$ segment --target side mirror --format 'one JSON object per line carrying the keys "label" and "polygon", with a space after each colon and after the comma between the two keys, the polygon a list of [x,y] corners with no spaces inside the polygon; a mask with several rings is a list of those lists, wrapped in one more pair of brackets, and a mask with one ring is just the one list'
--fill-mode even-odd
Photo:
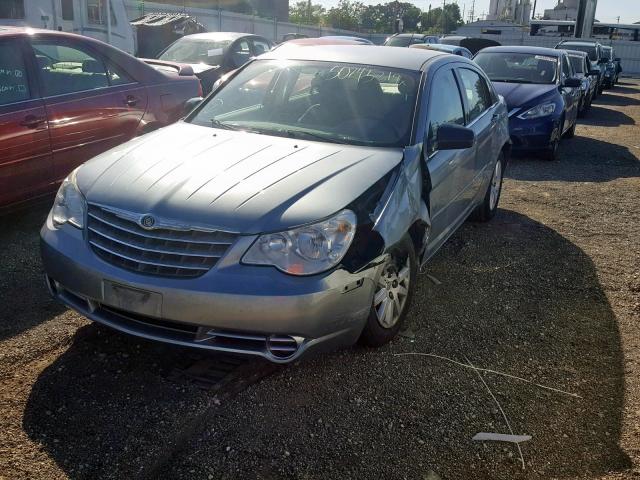
{"label": "side mirror", "polygon": [[443,124],[438,127],[436,136],[437,146],[437,150],[444,150],[467,149],[473,147],[475,139],[475,134],[473,130],[456,124]]}
{"label": "side mirror", "polygon": [[582,83],[580,79],[575,77],[571,77],[567,79],[563,82],[563,86],[569,88],[578,88],[580,87]]}
{"label": "side mirror", "polygon": [[590,69],[588,73],[589,76],[599,76],[601,72],[600,70],[596,69]]}
{"label": "side mirror", "polygon": [[183,108],[183,115],[186,116],[201,103],[203,99],[202,97],[195,97],[190,99],[189,99],[184,103]]}

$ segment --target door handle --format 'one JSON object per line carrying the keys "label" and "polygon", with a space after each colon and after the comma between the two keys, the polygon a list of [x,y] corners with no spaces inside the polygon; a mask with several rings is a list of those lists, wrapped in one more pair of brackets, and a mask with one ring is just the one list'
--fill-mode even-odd
{"label": "door handle", "polygon": [[39,117],[32,115],[27,115],[20,123],[21,126],[24,126],[30,128],[37,128],[38,126],[46,121],[46,117]]}
{"label": "door handle", "polygon": [[138,99],[130,95],[129,95],[125,98],[124,103],[127,105],[131,107],[135,106],[137,104],[138,100]]}

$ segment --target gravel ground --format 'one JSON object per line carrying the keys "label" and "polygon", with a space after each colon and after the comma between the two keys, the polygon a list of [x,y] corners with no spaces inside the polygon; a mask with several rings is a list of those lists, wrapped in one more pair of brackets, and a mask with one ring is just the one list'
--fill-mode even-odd
{"label": "gravel ground", "polygon": [[[490,224],[466,224],[433,260],[428,271],[439,283],[421,275],[407,333],[389,346],[375,351],[356,347],[283,368],[235,396],[218,397],[172,375],[173,370],[201,358],[202,354],[131,338],[93,324],[49,300],[42,285],[37,231],[47,211],[45,206],[0,220],[0,242],[4,257],[0,284],[0,478],[93,479],[106,478],[306,479],[351,478],[461,479],[564,478],[597,479],[640,478],[640,131],[640,81],[627,79],[600,98],[578,128],[576,138],[563,142],[559,163],[517,157],[510,165],[498,216]],[[505,412],[513,432],[532,436],[519,450],[511,444],[471,441],[476,432],[510,433],[499,408]],[[482,374],[440,358],[403,353],[429,353],[513,375],[568,393],[563,393],[492,373]]]}

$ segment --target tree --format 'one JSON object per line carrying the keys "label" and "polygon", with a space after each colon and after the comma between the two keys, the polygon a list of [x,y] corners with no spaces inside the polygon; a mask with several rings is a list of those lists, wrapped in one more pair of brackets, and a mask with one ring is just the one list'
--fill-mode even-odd
{"label": "tree", "polygon": [[301,0],[297,2],[289,7],[289,21],[293,23],[301,24],[318,25],[322,23],[324,16],[326,12],[325,8],[318,4],[313,4],[308,1]]}
{"label": "tree", "polygon": [[445,5],[444,16],[442,7],[438,7],[422,13],[421,17],[422,29],[425,33],[449,33],[455,30],[463,24],[459,6],[453,3]]}
{"label": "tree", "polygon": [[366,8],[364,4],[358,1],[344,0],[340,0],[337,6],[329,9],[325,17],[325,23],[330,27],[349,30],[358,30],[361,24],[362,19],[362,15]]}

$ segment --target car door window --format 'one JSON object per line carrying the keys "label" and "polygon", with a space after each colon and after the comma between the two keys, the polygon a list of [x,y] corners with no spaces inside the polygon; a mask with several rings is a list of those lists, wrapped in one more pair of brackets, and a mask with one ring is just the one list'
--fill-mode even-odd
{"label": "car door window", "polygon": [[483,114],[492,104],[490,92],[486,82],[482,76],[473,70],[462,68],[459,72],[466,100],[468,111],[468,123],[472,122]]}
{"label": "car door window", "polygon": [[103,61],[79,46],[72,46],[68,44],[58,44],[52,41],[34,41],[32,44],[36,59],[42,86],[45,96],[51,96],[91,90],[102,88],[109,86],[109,80]]}
{"label": "car door window", "polygon": [[113,86],[129,84],[136,81],[126,72],[118,66],[110,62],[107,62],[106,67],[109,85]]}
{"label": "car door window", "polygon": [[0,43],[0,106],[27,100],[31,98],[26,69],[23,56],[19,53],[20,49],[19,45],[15,42],[6,42]]}
{"label": "car door window", "polygon": [[259,39],[253,39],[254,51],[256,56],[262,55],[262,54],[267,52],[271,49],[270,45],[266,41]]}
{"label": "car door window", "polygon": [[438,74],[434,79],[428,112],[429,112],[429,123],[427,135],[427,151],[429,155],[438,150],[437,139],[437,131],[439,126],[443,124],[449,123],[461,125],[465,123],[463,106],[459,88],[452,69]]}
{"label": "car door window", "polygon": [[251,56],[251,52],[248,40],[240,40],[234,44],[230,52],[230,56],[231,62],[233,67],[238,68],[243,65],[250,60]]}
{"label": "car door window", "polygon": [[563,80],[567,79],[573,76],[573,71],[566,55],[562,57],[562,74]]}

